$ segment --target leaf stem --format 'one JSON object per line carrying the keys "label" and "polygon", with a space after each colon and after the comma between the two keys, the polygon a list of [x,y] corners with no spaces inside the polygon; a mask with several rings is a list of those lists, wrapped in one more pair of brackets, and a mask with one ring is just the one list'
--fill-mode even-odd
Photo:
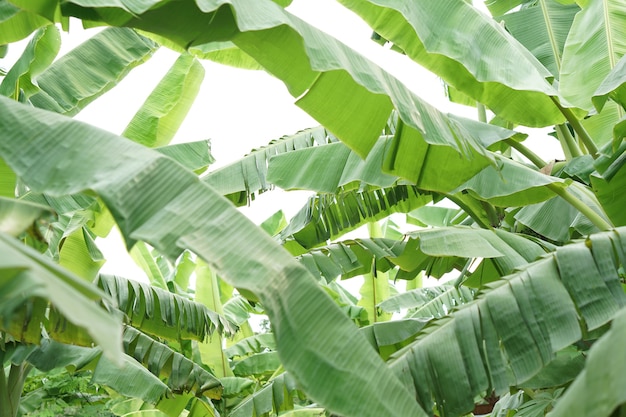
{"label": "leaf stem", "polygon": [[581,156],[582,153],[578,145],[575,140],[572,136],[567,126],[563,124],[559,125],[556,125],[555,128],[557,135],[566,158],[566,159],[570,160],[575,157]]}
{"label": "leaf stem", "polygon": [[589,135],[580,122],[575,116],[569,108],[565,108],[561,106],[558,102],[555,97],[551,97],[553,101],[557,107],[565,117],[572,127],[589,152],[595,159],[598,153],[598,149],[593,140]]}
{"label": "leaf stem", "polygon": [[509,145],[510,147],[515,149],[524,156],[530,161],[539,169],[544,167],[548,164],[544,160],[521,143],[510,138],[505,140],[505,143]]}
{"label": "leaf stem", "polygon": [[481,228],[490,230],[491,226],[483,222],[479,216],[475,214],[471,208],[460,199],[455,197],[454,195],[448,194],[443,194],[445,197],[454,203],[467,213]]}
{"label": "leaf stem", "polygon": [[480,122],[487,123],[487,119],[486,110],[485,106],[481,103],[479,102],[477,102],[476,107],[477,107],[478,119]]}
{"label": "leaf stem", "polygon": [[598,214],[571,193],[565,188],[560,187],[558,184],[552,183],[547,185],[548,190],[549,189],[569,203],[592,222],[598,228],[603,231],[611,230],[614,227],[610,224]]}

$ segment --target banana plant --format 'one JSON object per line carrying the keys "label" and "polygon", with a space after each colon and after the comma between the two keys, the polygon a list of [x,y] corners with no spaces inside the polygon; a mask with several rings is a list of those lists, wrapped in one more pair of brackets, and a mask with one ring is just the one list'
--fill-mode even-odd
{"label": "banana plant", "polygon": [[[213,344],[195,364],[221,369],[221,414],[388,416],[449,416],[498,411],[609,416],[625,402],[619,392],[602,385],[618,387],[625,369],[619,360],[609,367],[597,358],[619,357],[614,348],[623,337],[624,221],[622,192],[624,151],[623,6],[619,1],[486,1],[493,17],[463,0],[432,2],[340,0],[372,26],[374,37],[441,77],[451,92],[476,106],[476,121],[438,111],[378,65],[288,12],[288,3],[268,0],[178,1],[6,0],[0,10],[0,24],[8,28],[0,43],[10,43],[36,32],[18,65],[3,77],[0,102],[1,195],[9,201],[2,210],[6,245],[15,255],[2,260],[4,293],[23,295],[1,310],[7,340],[43,346],[42,326],[55,343],[98,343],[105,359],[120,363],[121,340],[105,340],[69,308],[89,308],[95,322],[121,330],[122,317],[102,317],[128,295],[101,290],[74,274],[93,279],[102,260],[93,239],[116,225],[159,289],[140,288],[143,295],[177,292],[190,281],[169,279],[163,262],[175,263],[182,253],[194,253],[208,269],[197,270],[199,298],[227,312],[239,311],[245,323],[247,307],[265,312],[271,321],[272,341],[253,334],[226,349]],[[178,100],[161,114],[154,94],[121,137],[69,119],[119,80],[133,67],[146,60],[159,44],[183,52],[170,81],[161,87],[178,95],[195,94],[202,71],[195,60],[208,59],[244,68],[265,70],[283,82],[298,105],[322,124],[259,149],[230,166],[198,178],[196,163],[181,164],[174,151],[148,149],[168,142],[189,106]],[[101,36],[112,42],[97,44],[115,56],[130,51],[104,78],[77,90],[65,81],[71,59],[53,61],[58,45],[56,23],[66,28],[69,17],[108,27]],[[274,188],[310,190],[316,194],[297,216],[268,233],[245,219],[235,208]],[[343,238],[347,232],[399,213],[420,227],[388,237]],[[546,127],[552,132],[548,140],[560,147],[566,160],[544,160],[524,141],[530,133],[522,127]],[[337,283],[369,273],[361,301],[368,318],[407,311],[408,316],[366,325],[358,298]],[[402,282],[407,293],[376,298],[377,276]],[[170,414],[212,415],[205,401],[170,408]],[[419,286],[423,275],[453,279],[431,291]],[[126,325],[139,327],[145,312],[126,307]],[[219,279],[240,293],[230,301],[220,299]],[[36,285],[24,297],[17,276],[28,276]],[[62,306],[66,288],[85,303]],[[14,363],[6,375],[18,381],[24,370]],[[145,343],[160,343],[148,325]],[[62,322],[75,331],[67,335],[53,324]],[[164,261],[150,260],[149,245]]]}

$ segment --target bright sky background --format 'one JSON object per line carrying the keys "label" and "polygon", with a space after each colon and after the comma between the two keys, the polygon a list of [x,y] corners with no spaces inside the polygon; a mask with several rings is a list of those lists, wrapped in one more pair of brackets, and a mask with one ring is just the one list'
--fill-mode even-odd
{"label": "bright sky background", "polygon": [[[272,140],[319,124],[293,104],[295,100],[280,81],[262,71],[245,71],[207,61],[203,61],[206,72],[201,90],[187,118],[174,139],[174,143],[211,138],[213,156],[218,160],[212,169],[235,161],[253,149],[264,145]],[[370,40],[372,30],[357,16],[333,0],[295,0],[287,10],[334,36],[372,60],[394,75],[418,95],[441,110],[474,118],[476,113],[474,109],[449,103],[444,94],[443,84],[439,79],[404,56],[384,48]],[[148,62],[136,68],[117,86],[83,110],[76,118],[117,134],[121,133],[143,102],[177,58],[177,54],[165,48],[160,48]],[[291,192],[288,198],[281,198],[281,191],[277,190],[262,195],[253,202],[251,208],[243,208],[243,212],[257,224],[279,209],[283,209],[289,219],[305,203],[308,193]],[[143,275],[122,248],[117,237],[101,247],[108,261],[101,272],[122,274],[130,277]],[[70,33],[63,33],[61,56],[92,35],[98,29],[82,30],[78,21],[72,21]],[[9,56],[0,63],[5,67],[20,55],[21,46],[10,46]],[[545,139],[545,133],[540,133],[535,140]],[[554,158],[550,149],[546,158]],[[540,155],[546,154],[534,147]]]}

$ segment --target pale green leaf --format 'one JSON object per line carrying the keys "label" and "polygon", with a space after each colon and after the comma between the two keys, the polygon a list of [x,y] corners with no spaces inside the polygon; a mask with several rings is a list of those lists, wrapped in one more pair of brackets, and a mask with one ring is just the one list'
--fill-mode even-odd
{"label": "pale green leaf", "polygon": [[20,9],[7,0],[0,0],[0,44],[7,44],[18,41],[28,36],[34,31],[39,28],[50,24],[51,21],[35,13]]}
{"label": "pale green leaf", "polygon": [[189,142],[165,146],[154,149],[159,152],[173,159],[188,169],[197,173],[202,171],[215,161],[215,160],[211,153],[211,148],[209,139],[200,141]]}
{"label": "pale green leaf", "polygon": [[623,292],[611,292],[610,286],[619,285],[621,264],[625,250],[621,238],[624,228],[592,235],[593,239],[559,248],[552,254],[528,265],[502,280],[488,285],[474,301],[453,312],[450,317],[427,326],[414,342],[392,356],[391,366],[406,382],[414,387],[414,393],[424,408],[431,409],[434,400],[441,415],[460,415],[473,410],[475,396],[488,389],[494,389],[497,395],[507,392],[510,386],[522,384],[529,380],[554,359],[555,353],[581,338],[580,319],[592,329],[609,321],[626,300]]}
{"label": "pale green leaf", "polygon": [[151,93],[124,131],[121,135],[148,147],[158,147],[166,145],[171,141],[185,118],[199,91],[204,75],[204,68],[193,56],[185,54],[180,56],[167,73]]}
{"label": "pale green leaf", "polygon": [[203,180],[238,206],[245,205],[258,194],[272,189],[272,185],[267,179],[269,162],[272,157],[288,152],[339,141],[322,127],[315,127],[270,142],[267,146],[253,150],[247,155],[235,162],[211,172],[203,178]]}
{"label": "pale green leaf", "polygon": [[559,78],[563,48],[573,20],[580,8],[576,4],[566,5],[561,4],[555,0],[538,0],[534,6],[523,8],[518,11],[494,18],[503,23],[508,31],[542,63],[552,74],[555,78]]}
{"label": "pale green leaf", "polygon": [[31,102],[38,107],[69,115],[75,115],[91,102],[112,88],[134,68],[147,60],[158,47],[155,43],[142,37],[130,29],[109,28],[98,33],[56,61],[45,71],[36,78],[40,91],[29,98]]}
{"label": "pale green leaf", "polygon": [[230,324],[224,317],[202,305],[177,294],[139,282],[112,275],[99,275],[95,283],[106,293],[116,300],[117,306],[124,314],[126,322],[144,332],[159,337],[175,341],[183,339],[204,340],[215,331],[224,332],[230,334],[234,332]]}
{"label": "pale green leaf", "polygon": [[593,95],[592,101],[597,111],[600,112],[609,98],[616,102],[624,108],[626,108],[626,59],[623,55],[599,86]]}
{"label": "pale green leaf", "polygon": [[619,0],[597,0],[586,2],[581,11],[575,18],[564,48],[559,90],[563,96],[578,107],[588,110],[593,109],[592,98],[596,91],[620,59],[626,52],[626,39],[625,35],[626,21],[626,4]]}
{"label": "pale green leaf", "polygon": [[449,84],[483,104],[505,119],[515,123],[530,126],[544,126],[561,123],[566,120],[551,100],[558,99],[558,94],[547,80],[552,77],[549,71],[523,46],[496,22],[464,1],[450,0],[431,2],[402,2],[387,0],[342,0],[341,3],[357,13],[379,33],[399,47],[412,59],[441,77]]}
{"label": "pale green leaf", "polygon": [[45,206],[24,201],[0,197],[0,232],[13,236],[17,236],[23,232],[32,225],[34,221],[46,214],[51,214],[50,208]]}
{"label": "pale green leaf", "polygon": [[28,97],[38,92],[37,82],[36,81],[37,76],[49,66],[59,52],[61,41],[59,30],[53,25],[49,25],[41,29],[34,34],[21,55],[10,70],[7,73],[0,85],[0,94],[13,98],[17,97],[21,90]]}

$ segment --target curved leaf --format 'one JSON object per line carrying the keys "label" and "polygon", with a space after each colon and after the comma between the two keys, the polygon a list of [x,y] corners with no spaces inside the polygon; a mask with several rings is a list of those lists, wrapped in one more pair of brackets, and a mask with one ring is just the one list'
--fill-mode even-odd
{"label": "curved leaf", "polygon": [[245,205],[258,194],[272,189],[272,185],[267,179],[270,158],[288,152],[338,141],[322,126],[304,130],[293,135],[286,136],[280,139],[272,141],[266,146],[253,150],[247,155],[235,162],[211,172],[202,179],[204,181],[238,206]]}
{"label": "curved leaf", "polygon": [[40,89],[38,93],[30,97],[30,101],[37,107],[69,115],[75,115],[91,102],[112,88],[134,68],[147,60],[158,47],[154,42],[142,37],[131,29],[109,28],[98,33],[56,61],[37,77],[36,81]]}
{"label": "curved leaf", "polygon": [[231,417],[250,417],[263,415],[272,412],[279,413],[279,411],[293,410],[293,397],[297,390],[294,379],[288,373],[282,373],[271,381],[261,389],[245,399],[232,410],[229,415]]}
{"label": "curved leaf", "polygon": [[611,320],[616,311],[626,303],[626,297],[620,287],[620,270],[626,254],[623,244],[626,229],[620,228],[609,232],[592,235],[586,241],[559,248],[553,253],[527,266],[503,280],[491,284],[472,302],[455,311],[449,319],[440,320],[427,327],[415,342],[393,356],[391,367],[415,390],[415,394],[424,408],[431,409],[434,399],[441,415],[459,415],[473,410],[475,396],[484,391],[494,389],[498,395],[531,378],[553,359],[556,352],[581,338],[580,321],[587,330],[595,329]]}
{"label": "curved leaf", "polygon": [[157,147],[167,145],[172,139],[182,123],[199,91],[204,75],[204,68],[193,56],[185,54],[180,56],[167,73],[151,93],[124,131],[121,135],[148,147]]}
{"label": "curved leaf", "polygon": [[26,37],[39,28],[51,24],[49,20],[39,14],[20,9],[6,0],[0,0],[0,44],[7,44],[18,41]]}
{"label": "curved leaf", "polygon": [[49,207],[24,201],[0,197],[0,232],[16,237],[22,233],[33,224],[33,222],[41,217],[45,214],[49,214],[52,212]]}
{"label": "curved leaf", "polygon": [[[358,239],[332,244],[302,255],[298,258],[314,275],[329,281],[341,275],[344,279],[371,271],[373,262],[377,271],[385,272],[397,265],[403,270],[411,273],[410,280],[421,270],[427,271],[428,275],[439,277],[454,268],[461,269],[466,262],[458,257],[492,257],[497,266],[499,277],[511,273],[515,268],[523,266],[545,254],[545,249],[537,243],[518,235],[501,230],[491,230],[457,227],[422,230],[408,234],[408,239],[404,242],[386,239]],[[438,265],[437,258],[451,258]]]}
{"label": "curved leaf", "polygon": [[625,109],[626,109],[626,76],[624,75],[626,72],[626,58],[622,56],[596,90],[591,99],[595,108],[599,112],[601,111],[609,97]]}
{"label": "curved leaf", "polygon": [[[451,148],[467,154],[472,148],[482,152],[481,137],[465,126],[471,121],[460,122],[458,118],[448,117],[413,94],[396,79],[365,58],[323,32],[312,27],[270,1],[244,0],[190,3],[182,5],[178,2],[136,1],[126,2],[126,8],[101,8],[99,1],[65,1],[61,7],[64,14],[119,26],[129,26],[155,33],[185,47],[205,44],[209,42],[230,40],[272,74],[282,80],[294,97],[299,97],[297,104],[320,122],[360,155],[365,156],[374,145],[394,105],[407,126],[406,131],[415,131],[422,141]],[[485,125],[482,130],[498,134],[502,129]],[[173,21],[170,16],[177,16],[184,24]],[[262,45],[273,45],[269,49]]]}
{"label": "curved leaf", "polygon": [[598,172],[591,175],[591,184],[596,195],[607,215],[614,224],[621,226],[626,225],[626,214],[623,209],[623,191],[626,184],[626,143],[622,143],[617,151],[607,156],[602,156],[597,160],[596,167]]}
{"label": "curved leaf", "polygon": [[182,339],[192,339],[202,341],[215,331],[222,332],[229,334],[234,333],[232,326],[226,319],[202,305],[165,290],[117,276],[103,274],[98,276],[96,283],[103,291],[115,299],[118,307],[124,314],[128,323],[149,334],[175,341]]}
{"label": "curved leaf", "polygon": [[518,11],[494,18],[503,23],[508,31],[538,59],[551,73],[557,80],[559,76],[564,45],[575,15],[581,9],[575,4],[562,4],[555,0],[539,0],[531,7],[525,7]]}
{"label": "curved leaf", "polygon": [[[228,202],[195,176],[170,159],[139,145],[106,132],[52,113],[30,108],[0,97],[0,155],[32,190],[64,195],[90,189],[98,193],[113,214],[129,245],[138,240],[146,241],[168,257],[176,258],[185,247],[198,254],[222,277],[235,286],[254,293],[262,303],[272,323],[282,361],[286,369],[294,374],[303,388],[314,400],[342,414],[359,416],[400,415],[425,415],[408,393],[367,345],[352,323],[323,291],[305,269],[263,231],[255,226]],[[335,395],[349,387],[355,395],[349,398]],[[381,384],[375,387],[367,383],[376,377]],[[64,148],[56,146],[62,137]],[[300,296],[307,293],[306,302]],[[39,167],[32,171],[33,163]],[[297,287],[289,284],[298,281]]]}
{"label": "curved leaf", "polygon": [[454,308],[473,300],[473,292],[469,289],[463,286],[457,287],[450,285],[440,285],[442,286],[422,288],[406,292],[393,296],[379,304],[379,308],[388,312],[401,312],[401,310],[408,309],[407,317],[414,318],[440,318],[446,316]]}
{"label": "curved leaf", "polygon": [[[593,345],[589,353],[584,370],[578,375],[574,382],[567,390],[554,409],[549,415],[553,417],[568,416],[589,416],[606,417],[611,416],[616,408],[626,402],[626,397],[623,391],[618,388],[624,383],[625,375],[620,371],[624,365],[624,361],[619,349],[626,341],[626,310],[622,309],[614,318],[610,330]],[[607,362],[607,358],[615,359]]]}
{"label": "curved leaf", "polygon": [[161,378],[166,378],[167,385],[174,393],[193,392],[197,396],[204,395],[212,399],[221,399],[222,386],[219,381],[214,375],[166,345],[158,342],[145,335],[133,328],[126,326],[124,333],[124,344],[125,352],[144,365],[152,373]]}
{"label": "curved leaf", "polygon": [[[434,2],[402,2],[387,0],[341,0],[342,4],[354,11],[370,24],[378,33],[402,49],[411,59],[440,76],[450,85],[488,107],[501,117],[514,123],[537,127],[561,123],[566,120],[551,100],[558,98],[558,94],[547,80],[553,76],[534,56],[496,22],[464,1],[450,0]],[[475,54],[476,49],[481,51],[480,55]]]}
{"label": "curved leaf", "polygon": [[[516,220],[543,236],[553,241],[562,242],[567,242],[576,231],[579,236],[583,236],[601,231],[576,209],[560,197],[555,197],[544,202],[524,207],[514,215]],[[579,183],[574,182],[567,188],[573,195],[601,216],[605,216],[599,203],[591,191]]]}
{"label": "curved leaf", "polygon": [[589,110],[593,108],[592,99],[594,93],[616,65],[618,61],[626,52],[626,44],[624,36],[624,27],[626,27],[626,5],[618,0],[599,0],[586,2],[581,11],[575,18],[564,48],[559,89],[565,98],[579,107]]}
{"label": "curved leaf", "polygon": [[298,244],[307,249],[317,246],[340,236],[365,224],[385,218],[394,213],[398,212],[407,213],[432,201],[430,193],[423,193],[414,186],[402,185],[397,185],[393,187],[360,192],[355,190],[333,194],[319,194],[310,198],[307,204],[296,214],[287,227],[280,232],[279,238],[283,240],[295,240]]}
{"label": "curved leaf", "polygon": [[[61,268],[42,255],[12,238],[0,233],[0,271],[1,300],[0,305],[0,326],[17,340],[22,340],[32,343],[38,343],[41,337],[41,328],[42,324],[51,333],[61,335],[66,329],[55,328],[56,320],[46,320],[45,313],[47,305],[36,300],[49,300],[55,308],[67,321],[81,328],[82,332],[88,334],[86,344],[94,341],[100,345],[107,356],[115,362],[120,362],[121,344],[121,321],[118,315],[112,314],[98,305],[97,301],[109,302],[108,296],[79,278]],[[76,342],[81,340],[75,337]]]}
{"label": "curved leaf", "polygon": [[36,93],[39,89],[35,80],[37,76],[49,66],[59,52],[61,41],[59,30],[53,25],[50,25],[38,30],[32,37],[21,56],[7,73],[0,85],[0,94],[9,97],[17,97],[21,89],[27,97]]}

